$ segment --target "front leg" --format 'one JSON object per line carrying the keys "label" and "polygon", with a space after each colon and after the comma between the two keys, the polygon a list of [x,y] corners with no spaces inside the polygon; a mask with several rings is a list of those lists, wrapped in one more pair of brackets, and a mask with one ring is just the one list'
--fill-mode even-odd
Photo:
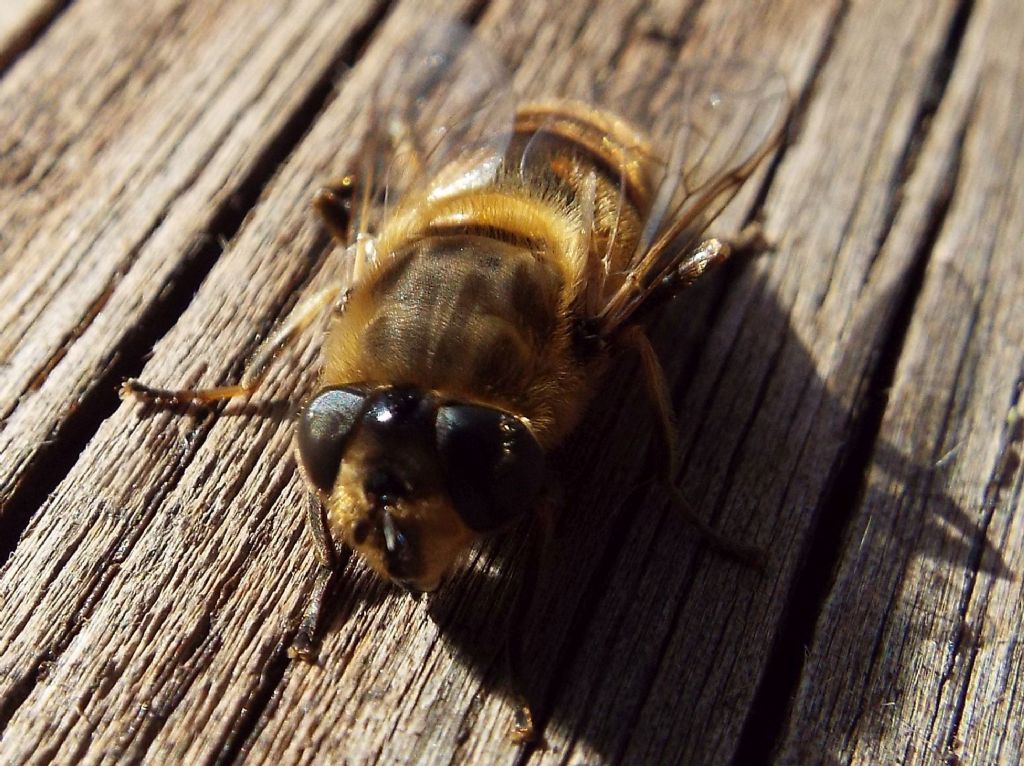
{"label": "front leg", "polygon": [[336,241],[341,244],[347,244],[352,215],[352,199],[355,189],[355,179],[351,176],[344,176],[338,179],[331,181],[317,190],[312,201],[313,208],[319,215],[324,225]]}
{"label": "front leg", "polygon": [[333,284],[313,294],[301,302],[271,336],[260,345],[248,363],[240,382],[232,385],[200,389],[167,389],[154,387],[132,377],[124,381],[119,392],[122,400],[133,398],[162,407],[174,407],[192,403],[205,404],[254,393],[263,382],[270,364],[287,344],[291,342],[319,316],[326,307],[336,302],[341,292],[341,284]]}
{"label": "front leg", "polygon": [[313,543],[314,551],[319,566],[315,577],[304,615],[292,644],[288,651],[290,657],[312,662],[315,658],[315,646],[321,622],[324,601],[333,589],[334,580],[338,570],[338,557],[326,523],[326,511],[323,504],[316,496],[310,494],[306,512],[307,526]]}
{"label": "front leg", "polygon": [[549,570],[555,519],[563,500],[560,485],[548,484],[538,503],[526,535],[514,601],[506,624],[502,650],[505,665],[507,689],[513,706],[513,724],[509,737],[514,744],[533,744],[543,740],[542,723],[535,721],[532,707],[527,694],[523,671],[525,630],[537,593],[541,574]]}
{"label": "front leg", "polygon": [[526,553],[513,607],[510,614],[502,647],[507,683],[513,709],[513,724],[508,738],[515,744],[529,744],[539,740],[540,732],[534,720],[533,711],[528,699],[523,681],[523,634],[521,629],[526,619],[536,592],[543,552],[548,536],[536,528],[536,524],[528,532],[526,542]]}

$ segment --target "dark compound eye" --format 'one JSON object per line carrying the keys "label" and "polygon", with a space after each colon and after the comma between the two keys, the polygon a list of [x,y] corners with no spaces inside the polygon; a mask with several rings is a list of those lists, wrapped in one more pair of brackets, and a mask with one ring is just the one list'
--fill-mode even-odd
{"label": "dark compound eye", "polygon": [[317,489],[323,492],[331,492],[340,466],[345,444],[353,426],[366,408],[366,392],[358,387],[339,387],[322,390],[304,409],[298,423],[297,440],[299,455],[308,478]]}
{"label": "dark compound eye", "polygon": [[468,526],[478,532],[493,531],[513,521],[527,511],[536,498],[542,484],[544,472],[544,453],[527,427],[520,419],[493,408],[475,405],[447,405],[439,408],[436,420],[437,447],[445,467],[448,490],[457,511]]}
{"label": "dark compound eye", "polygon": [[368,406],[364,420],[367,427],[372,429],[383,438],[395,440],[402,440],[410,438],[429,438],[435,402],[433,398],[416,389],[397,387],[393,387],[377,392]]}

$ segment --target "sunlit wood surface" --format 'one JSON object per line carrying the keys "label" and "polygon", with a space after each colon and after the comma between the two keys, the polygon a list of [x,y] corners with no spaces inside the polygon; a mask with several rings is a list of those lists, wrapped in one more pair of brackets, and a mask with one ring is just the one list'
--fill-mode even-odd
{"label": "sunlit wood surface", "polygon": [[759,57],[784,73],[793,97],[793,119],[784,141],[717,225],[722,234],[758,218],[775,251],[728,265],[679,298],[653,323],[652,336],[672,381],[682,460],[677,482],[694,506],[722,533],[768,552],[766,571],[741,566],[706,548],[652,480],[659,439],[628,357],[558,461],[565,499],[528,621],[513,628],[525,644],[525,687],[545,731],[540,745],[513,745],[501,657],[521,540],[514,533],[488,546],[437,596],[414,603],[348,560],[316,666],[287,657],[315,566],[302,521],[303,486],[292,459],[289,406],[308,390],[316,370],[315,332],[280,361],[257,399],[184,414],[153,412],[116,398],[119,381],[134,374],[160,385],[213,385],[235,380],[262,336],[338,264],[308,202],[317,185],[351,165],[373,71],[408,29],[412,0],[19,1],[0,10],[0,762],[9,763],[956,764],[1020,763],[1023,746],[1021,419],[1024,378],[1024,8],[1018,0],[659,0],[439,2],[464,19],[508,61],[518,84],[556,82],[582,57],[640,81],[651,58]]}

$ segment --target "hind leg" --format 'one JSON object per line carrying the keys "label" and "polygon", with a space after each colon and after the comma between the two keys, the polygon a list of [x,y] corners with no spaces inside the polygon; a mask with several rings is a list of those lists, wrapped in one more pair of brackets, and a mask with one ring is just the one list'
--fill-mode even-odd
{"label": "hind leg", "polygon": [[633,325],[624,330],[621,337],[623,343],[637,352],[640,358],[648,399],[654,407],[664,445],[665,461],[660,472],[662,481],[674,504],[684,515],[687,520],[714,549],[730,558],[757,568],[764,568],[764,553],[760,548],[736,542],[722,535],[701,518],[674,483],[674,478],[678,456],[676,447],[677,432],[671,406],[671,399],[663,369],[649,340],[641,327]]}

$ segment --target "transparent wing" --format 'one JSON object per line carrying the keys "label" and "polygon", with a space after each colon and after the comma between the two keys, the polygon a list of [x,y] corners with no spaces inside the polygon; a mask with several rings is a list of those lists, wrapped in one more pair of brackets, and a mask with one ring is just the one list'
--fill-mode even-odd
{"label": "transparent wing", "polygon": [[407,194],[435,181],[456,154],[469,156],[486,169],[486,158],[500,158],[510,139],[516,104],[507,70],[486,44],[458,21],[435,19],[411,24],[415,31],[387,57],[371,90],[370,118],[357,171],[352,239],[368,236]]}
{"label": "transparent wing", "polygon": [[649,155],[652,193],[645,212],[638,246],[625,266],[626,278],[611,296],[599,315],[608,333],[626,321],[655,287],[691,252],[701,235],[780,139],[789,112],[789,98],[784,79],[770,67],[756,62],[729,60],[690,65],[681,70],[648,68],[648,83],[629,82],[620,85],[611,80],[596,96],[605,109],[615,110],[650,137],[650,147],[643,150]]}

